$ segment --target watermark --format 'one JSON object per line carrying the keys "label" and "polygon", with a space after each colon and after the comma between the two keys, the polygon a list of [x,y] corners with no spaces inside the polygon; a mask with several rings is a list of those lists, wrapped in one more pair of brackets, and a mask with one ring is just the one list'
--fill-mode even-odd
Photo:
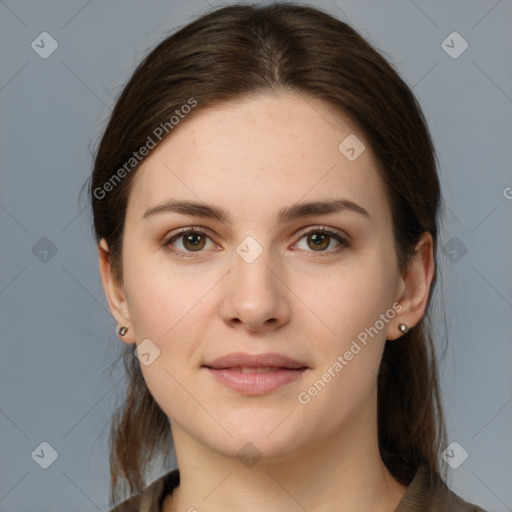
{"label": "watermark", "polygon": [[365,149],[365,144],[354,134],[350,134],[339,144],[338,149],[349,161],[354,161],[362,154]]}
{"label": "watermark", "polygon": [[442,41],[441,46],[444,51],[453,59],[457,59],[466,51],[468,47],[468,42],[457,32],[455,31],[451,33]]}
{"label": "watermark", "polygon": [[442,248],[444,253],[452,263],[456,263],[462,259],[468,251],[467,246],[457,237],[452,237]]}
{"label": "watermark", "polygon": [[255,261],[263,252],[263,248],[252,236],[248,236],[237,246],[236,250],[237,254],[249,264]]}
{"label": "watermark", "polygon": [[31,43],[31,48],[43,59],[47,59],[56,51],[58,47],[58,43],[48,32],[44,31],[37,36]]}
{"label": "watermark", "polygon": [[42,263],[46,263],[57,253],[58,249],[56,245],[47,237],[42,237],[32,248],[32,252]]}
{"label": "watermark", "polygon": [[457,442],[453,440],[441,454],[441,458],[453,469],[456,469],[465,462],[469,455],[467,451]]}
{"label": "watermark", "polygon": [[44,441],[35,448],[31,454],[32,459],[43,469],[46,469],[52,465],[56,461],[58,457],[58,453],[48,442]]}
{"label": "watermark", "polygon": [[245,465],[250,468],[257,464],[261,459],[263,455],[259,449],[251,442],[247,442],[239,451],[237,454],[237,458]]}
{"label": "watermark", "polygon": [[148,338],[142,341],[135,349],[135,355],[144,366],[148,366],[152,364],[160,355],[160,350],[157,345]]}
{"label": "watermark", "polygon": [[508,186],[503,190],[503,194],[506,199],[508,200],[512,200],[512,187]]}
{"label": "watermark", "polygon": [[156,147],[158,141],[160,141],[174,129],[191,111],[198,104],[197,100],[193,98],[189,98],[180,108],[175,110],[174,114],[170,116],[169,120],[159,125],[153,130],[152,134],[147,137],[146,141],[138,150],[133,152],[131,157],[100,187],[94,189],[93,194],[96,199],[101,200],[118,185],[123,178],[129,173],[149,154],[150,150]]}
{"label": "watermark", "polygon": [[358,334],[357,339],[352,341],[350,348],[341,355],[338,355],[336,360],[307,390],[299,392],[298,397],[299,404],[305,405],[309,404],[313,398],[317,396],[349,363],[368,343],[368,336],[372,339],[397,315],[403,308],[400,303],[395,302],[385,313],[381,314],[372,326],[366,328]]}

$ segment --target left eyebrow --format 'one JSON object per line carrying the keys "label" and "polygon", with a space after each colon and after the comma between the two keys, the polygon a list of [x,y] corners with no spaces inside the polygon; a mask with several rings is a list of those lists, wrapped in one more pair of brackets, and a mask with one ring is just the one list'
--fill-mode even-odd
{"label": "left eyebrow", "polygon": [[371,221],[371,215],[361,206],[347,199],[336,199],[334,200],[328,200],[300,203],[287,208],[284,208],[279,211],[277,217],[277,223],[283,223],[302,217],[314,215],[324,215],[334,213],[354,212],[361,215]]}
{"label": "left eyebrow", "polygon": [[[361,206],[347,199],[335,199],[333,200],[323,200],[299,203],[291,206],[280,209],[276,218],[278,223],[281,224],[298,218],[315,215],[325,215],[333,213],[354,212],[370,220],[372,219],[369,213]],[[212,218],[227,224],[232,223],[229,213],[219,207],[198,202],[192,201],[183,201],[171,200],[150,208],[143,215],[142,219],[148,219],[156,215],[164,213],[177,213],[192,217],[197,217]]]}

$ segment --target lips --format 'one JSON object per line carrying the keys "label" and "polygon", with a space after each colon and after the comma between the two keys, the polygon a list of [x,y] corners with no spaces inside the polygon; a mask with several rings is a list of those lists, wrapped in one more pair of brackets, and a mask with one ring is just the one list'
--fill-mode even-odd
{"label": "lips", "polygon": [[305,364],[280,354],[272,353],[253,355],[242,353],[232,353],[202,365],[219,383],[244,395],[262,395],[276,390],[299,379],[308,368]]}
{"label": "lips", "polygon": [[237,367],[254,368],[263,368],[267,367],[274,368],[298,369],[307,367],[307,366],[286,356],[276,353],[270,353],[254,355],[243,353],[232,353],[215,360],[209,363],[204,364],[204,366],[216,369],[224,369]]}

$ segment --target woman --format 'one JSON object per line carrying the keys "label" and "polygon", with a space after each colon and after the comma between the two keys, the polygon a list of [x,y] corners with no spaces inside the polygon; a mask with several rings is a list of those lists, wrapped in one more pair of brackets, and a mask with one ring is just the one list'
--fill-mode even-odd
{"label": "woman", "polygon": [[[117,512],[261,510],[481,511],[447,489],[438,453],[447,445],[428,314],[436,278],[437,225],[441,199],[433,146],[421,110],[408,87],[380,54],[346,24],[312,8],[283,3],[264,7],[230,6],[205,15],[162,42],[139,66],[118,100],[98,149],[90,188],[102,281],[120,338],[126,342],[125,362],[129,377],[126,399],[115,415],[111,433],[112,505],[125,483],[133,496],[113,509]],[[146,486],[145,478],[153,460],[171,452],[171,434],[179,467]]]}

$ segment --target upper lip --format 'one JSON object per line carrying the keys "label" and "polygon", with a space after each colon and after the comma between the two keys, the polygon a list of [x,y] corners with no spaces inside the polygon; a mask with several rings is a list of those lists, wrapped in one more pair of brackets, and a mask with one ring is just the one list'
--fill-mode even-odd
{"label": "upper lip", "polygon": [[239,352],[226,355],[205,364],[203,366],[215,369],[224,369],[236,367],[270,367],[296,369],[306,368],[306,365],[281,354],[275,353],[254,354],[254,355]]}

